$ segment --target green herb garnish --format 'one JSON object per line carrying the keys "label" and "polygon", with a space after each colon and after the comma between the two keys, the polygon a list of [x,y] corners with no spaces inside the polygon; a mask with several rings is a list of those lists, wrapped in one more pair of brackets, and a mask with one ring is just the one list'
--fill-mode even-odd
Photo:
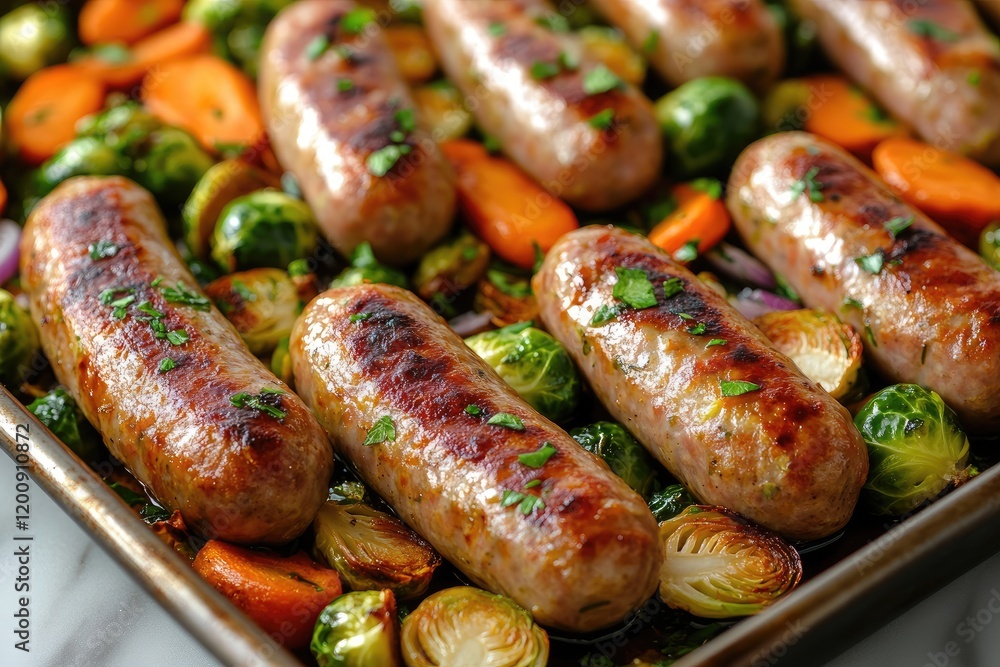
{"label": "green herb garnish", "polygon": [[478,416],[482,414],[481,408],[473,404],[469,404],[464,410],[466,414],[474,416]]}
{"label": "green herb garnish", "polygon": [[956,42],[959,38],[958,34],[948,29],[933,21],[922,19],[912,19],[906,24],[911,33],[921,37],[928,38],[943,42]]}
{"label": "green herb garnish", "polygon": [[161,373],[166,373],[176,368],[178,364],[174,359],[168,357],[161,360],[158,366],[158,371]]}
{"label": "green herb garnish", "polygon": [[533,79],[542,80],[554,77],[561,73],[561,67],[555,63],[540,61],[536,61],[531,66],[530,73]]}
{"label": "green herb garnish", "polygon": [[540,449],[534,452],[519,455],[518,459],[520,463],[528,467],[537,469],[543,466],[558,451],[550,442],[545,442]]}
{"label": "green herb garnish", "polygon": [[878,251],[870,255],[855,258],[855,262],[865,271],[874,275],[878,275],[884,267],[884,255],[880,248]]}
{"label": "green herb garnish", "polygon": [[657,306],[657,301],[652,284],[644,271],[637,269],[630,269],[622,267],[615,268],[618,279],[612,290],[613,296],[632,308],[641,309]]}
{"label": "green herb garnish", "polygon": [[706,327],[705,323],[700,322],[695,325],[687,329],[688,333],[695,335],[703,335],[705,332],[707,327]]}
{"label": "green herb garnish", "polygon": [[90,258],[94,261],[113,257],[119,252],[119,247],[115,244],[109,241],[102,240],[90,245],[88,249]]}
{"label": "green herb garnish", "polygon": [[492,36],[497,37],[504,35],[506,32],[506,26],[501,22],[492,22],[488,27],[488,34]]}
{"label": "green herb garnish", "polygon": [[911,226],[914,221],[914,217],[913,215],[905,217],[895,217],[883,223],[883,227],[890,235],[894,239],[904,230]]}
{"label": "green herb garnish", "polygon": [[655,51],[659,43],[660,35],[659,31],[654,29],[650,32],[642,43],[640,48],[643,54],[649,56]]}
{"label": "green herb garnish", "polygon": [[328,35],[322,34],[317,36],[307,44],[305,51],[307,58],[311,61],[315,61],[327,51],[330,46],[330,41]]}
{"label": "green herb garnish", "polygon": [[720,381],[721,392],[723,397],[734,397],[759,390],[761,386],[752,382],[744,381]]}
{"label": "green herb garnish", "polygon": [[367,26],[376,20],[377,14],[373,9],[365,7],[360,7],[351,10],[344,15],[341,19],[340,25],[346,33],[353,35],[357,35],[364,31]]}
{"label": "green herb garnish", "polygon": [[599,64],[583,76],[582,85],[584,92],[590,95],[594,95],[604,93],[616,89],[622,85],[622,80],[603,64]]}
{"label": "green herb garnish", "polygon": [[362,446],[372,446],[396,440],[396,430],[391,416],[385,415],[378,420],[368,432],[365,440]]}
{"label": "green herb garnish", "polygon": [[386,146],[371,153],[365,162],[369,173],[377,177],[383,177],[389,172],[402,156],[411,152],[411,148],[406,145],[393,145]]}
{"label": "green herb garnish", "polygon": [[593,316],[590,325],[593,326],[597,326],[613,320],[618,316],[619,312],[618,308],[614,306],[602,305],[598,309]]}
{"label": "green herb garnish", "polygon": [[797,200],[804,192],[808,190],[811,201],[816,202],[823,202],[825,198],[821,191],[823,187],[822,183],[816,180],[816,177],[820,171],[819,167],[812,167],[806,174],[803,179],[798,180],[792,185],[791,190],[793,197],[793,201]]}
{"label": "green herb garnish", "polygon": [[710,340],[706,345],[706,349],[715,346],[723,346],[727,344],[727,339],[716,338]]}
{"label": "green herb garnish", "polygon": [[237,393],[230,397],[230,403],[236,407],[257,410],[277,419],[283,419],[287,413],[280,408],[280,403],[276,404],[280,399],[271,398],[276,395],[274,390],[268,391],[262,390],[260,394],[255,395],[244,392]]}
{"label": "green herb garnish", "polygon": [[191,290],[182,282],[178,282],[176,287],[162,287],[161,292],[167,302],[180,304],[189,306],[199,311],[209,311],[212,303],[206,298]]}
{"label": "green herb garnish", "polygon": [[678,261],[685,262],[689,262],[695,260],[698,256],[699,239],[694,239],[687,242],[673,254],[673,258]]}
{"label": "green herb garnish", "polygon": [[614,109],[605,109],[589,118],[588,123],[596,129],[605,130],[610,128],[614,121]]}
{"label": "green herb garnish", "polygon": [[499,426],[513,430],[522,431],[524,430],[524,425],[521,419],[515,415],[507,413],[501,412],[496,414],[487,421],[487,424]]}

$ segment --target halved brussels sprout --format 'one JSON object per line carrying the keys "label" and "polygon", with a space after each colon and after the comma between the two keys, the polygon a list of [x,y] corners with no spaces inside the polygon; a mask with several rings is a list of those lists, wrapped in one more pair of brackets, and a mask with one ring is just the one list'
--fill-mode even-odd
{"label": "halved brussels sprout", "polygon": [[698,504],[697,500],[682,484],[674,484],[652,494],[648,502],[650,510],[657,522],[663,522],[676,516],[689,506]]}
{"label": "halved brussels sprout", "polygon": [[501,376],[522,398],[543,415],[554,421],[564,420],[575,412],[581,393],[581,384],[578,372],[568,352],[554,337],[532,326],[528,322],[513,325],[497,330],[483,333],[467,338],[465,343]]}
{"label": "halved brussels sprout", "polygon": [[413,280],[416,292],[424,299],[429,301],[439,297],[452,298],[481,279],[487,271],[490,254],[489,247],[476,237],[468,233],[463,233],[459,237],[447,241],[433,249],[423,256],[414,275]]}
{"label": "halved brussels sprout", "polygon": [[980,254],[986,262],[995,269],[1000,270],[1000,222],[994,222],[987,226],[983,231],[980,237]]}
{"label": "halved brussels sprout", "polygon": [[378,262],[369,243],[365,241],[354,250],[352,255],[351,266],[343,271],[331,282],[330,287],[342,287],[368,283],[385,283],[408,289],[409,285],[406,275],[396,269],[384,265]]}
{"label": "halved brussels sprout", "polygon": [[337,598],[322,611],[316,623],[310,649],[320,667],[399,667],[399,634],[395,599],[392,590],[348,592]]}
{"label": "halved brussels sprout", "polygon": [[136,180],[150,191],[168,212],[183,203],[204,173],[213,166],[214,160],[191,135],[180,129],[172,127],[165,127],[151,132],[142,155],[137,157],[133,163]]}
{"label": "halved brussels sprout", "polygon": [[241,160],[227,160],[216,164],[206,171],[191,192],[182,210],[184,233],[184,240],[193,256],[199,259],[207,259],[209,254],[209,243],[222,210],[234,199],[270,187],[276,188],[280,185],[273,176]]}
{"label": "halved brussels sprout", "polygon": [[0,289],[0,383],[15,388],[22,380],[23,373],[29,368],[31,360],[39,348],[39,338],[34,324],[29,315],[6,290]]}
{"label": "halved brussels sprout", "polygon": [[627,42],[623,34],[618,29],[602,26],[585,26],[577,34],[584,47],[593,57],[602,62],[621,79],[634,86],[641,86],[646,74],[646,62]]}
{"label": "halved brussels sprout", "polygon": [[183,20],[201,23],[215,36],[215,49],[221,55],[229,58],[242,68],[252,77],[256,77],[259,63],[259,51],[265,30],[267,25],[282,8],[290,4],[293,0],[192,0],[184,7]]}
{"label": "halved brussels sprout", "polygon": [[777,349],[790,358],[803,373],[838,400],[853,394],[862,377],[863,346],[861,338],[851,326],[839,320],[836,315],[820,309],[801,309],[795,310],[770,312],[757,317],[752,321],[770,340]]}
{"label": "halved brussels sprout", "polygon": [[339,502],[328,501],[321,508],[313,524],[316,540],[316,550],[340,575],[346,586],[353,590],[363,590],[388,588],[401,599],[411,599],[420,596],[426,591],[434,572],[441,562],[441,558],[430,545],[398,519],[360,502]]}
{"label": "halved brussels sprout", "polygon": [[478,283],[474,303],[474,307],[477,312],[492,312],[494,325],[501,327],[521,322],[537,320],[539,313],[538,304],[532,290],[529,278],[493,265],[487,272],[486,277]]}
{"label": "halved brussels sprout", "polygon": [[164,124],[142,105],[131,100],[111,107],[100,113],[81,120],[77,127],[78,136],[94,137],[102,140],[107,146],[121,154],[131,158],[136,156],[153,132],[163,128]]}
{"label": "halved brussels sprout", "polygon": [[802,575],[802,567],[798,552],[775,534],[754,525],[725,508],[692,504],[674,518],[660,523],[660,538],[665,551],[660,573],[660,596],[670,606],[704,618],[722,618],[756,614],[798,585]]}
{"label": "halved brussels sprout", "polygon": [[473,127],[473,116],[464,105],[462,93],[445,78],[413,89],[412,94],[418,117],[427,128],[434,140],[439,143],[465,136]]}
{"label": "halved brussels sprout", "polygon": [[68,12],[57,3],[49,2],[43,7],[41,3],[26,3],[4,15],[0,20],[0,71],[4,71],[16,79],[24,79],[40,69],[64,60],[73,43],[73,33],[70,27],[71,20]]}
{"label": "halved brussels sprout", "polygon": [[804,79],[789,79],[779,83],[767,93],[762,106],[762,113],[764,128],[766,132],[778,132],[798,130],[802,130],[809,115],[808,105],[812,94],[808,82]]}
{"label": "halved brussels sprout", "polygon": [[34,174],[30,189],[33,196],[25,204],[25,213],[29,212],[37,201],[48,194],[64,181],[74,176],[87,175],[109,176],[114,175],[129,176],[132,172],[132,161],[127,157],[122,155],[100,138],[92,137],[80,137],[67,144],[55,155],[43,163]]}
{"label": "halved brussels sprout", "polygon": [[96,462],[104,458],[107,454],[99,435],[87,421],[75,402],[61,386],[32,402],[28,408],[49,430],[84,461],[88,463]]}
{"label": "halved brussels sprout", "polygon": [[472,665],[501,665],[513,667],[543,667],[548,663],[549,641],[544,630],[535,624],[530,614],[508,598],[467,586],[460,586],[440,591],[428,597],[403,621],[401,636],[403,657],[408,667],[466,667]]}
{"label": "halved brussels sprout", "polygon": [[292,279],[282,269],[264,268],[230,274],[209,283],[204,290],[224,315],[234,326],[254,355],[264,355],[274,350],[281,340],[289,336],[295,321],[308,299],[303,298]]}
{"label": "halved brussels sprout", "polygon": [[887,387],[873,395],[856,416],[854,421],[868,445],[869,457],[869,475],[863,492],[874,513],[897,515],[905,514],[934,499],[949,488],[962,484],[977,472],[973,466],[967,466],[970,446],[954,411],[948,407],[937,393],[912,384],[901,384]]}
{"label": "halved brussels sprout", "polygon": [[646,498],[652,489],[657,477],[656,463],[642,445],[636,441],[624,427],[614,422],[601,421],[584,427],[574,429],[569,433],[584,449],[601,457],[617,475],[639,494]]}
{"label": "halved brussels sprout", "polygon": [[312,212],[306,203],[281,191],[266,189],[238,197],[225,206],[216,224],[213,238],[212,257],[225,272],[263,267],[285,267],[294,260],[311,255],[318,245],[319,233],[317,224]]}

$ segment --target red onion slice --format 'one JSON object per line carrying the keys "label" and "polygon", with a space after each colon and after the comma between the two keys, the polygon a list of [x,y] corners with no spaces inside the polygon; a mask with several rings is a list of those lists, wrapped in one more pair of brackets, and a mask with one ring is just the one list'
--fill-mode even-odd
{"label": "red onion slice", "polygon": [[10,219],[2,219],[0,223],[0,285],[4,284],[18,273],[19,256],[20,250],[21,229],[19,225]]}

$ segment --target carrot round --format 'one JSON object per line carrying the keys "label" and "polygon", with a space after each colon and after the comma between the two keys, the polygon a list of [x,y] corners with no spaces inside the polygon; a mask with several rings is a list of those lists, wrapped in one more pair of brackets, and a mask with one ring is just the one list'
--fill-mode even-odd
{"label": "carrot round", "polygon": [[441,148],[457,172],[457,189],[459,206],[470,229],[486,243],[500,258],[528,270],[534,266],[537,247],[546,252],[564,234],[580,226],[571,208],[549,193],[516,166],[504,158],[490,155],[481,144],[467,140],[454,140],[443,143]]}
{"label": "carrot round", "polygon": [[206,148],[217,151],[232,146],[255,146],[265,136],[255,86],[242,71],[217,56],[207,54],[173,60],[165,64],[147,77],[143,84],[142,97],[148,108],[165,123],[183,128],[196,137]]}
{"label": "carrot round", "polygon": [[731,218],[723,202],[711,192],[698,189],[690,184],[678,184],[670,190],[677,208],[655,226],[648,236],[654,244],[672,254],[676,252],[689,243],[696,242],[698,252],[703,253],[722,241],[731,227]]}
{"label": "carrot round", "polygon": [[804,81],[810,92],[804,129],[832,141],[870,165],[872,151],[882,141],[890,137],[906,135],[906,130],[900,124],[888,116],[863,92],[843,77],[832,75],[808,77]]}
{"label": "carrot round", "polygon": [[981,231],[992,221],[1000,220],[1000,177],[978,163],[957,153],[941,150],[913,139],[898,137],[881,142],[872,154],[875,169],[885,182],[903,199],[926,214],[961,242],[971,247],[976,247]]}
{"label": "carrot round", "polygon": [[39,164],[53,155],[65,144],[75,137],[75,125],[81,118],[102,110],[106,90],[104,83],[79,68],[69,65],[57,65],[39,71],[29,77],[18,90],[7,109],[6,123],[12,141],[22,159],[31,164]]}
{"label": "carrot round", "polygon": [[208,29],[200,24],[192,22],[181,22],[170,26],[138,42],[130,49],[125,50],[121,61],[110,62],[98,55],[92,55],[80,60],[76,64],[111,87],[118,89],[123,89],[138,84],[150,69],[176,59],[211,52],[212,36]]}
{"label": "carrot round", "polygon": [[198,553],[192,566],[202,578],[228,598],[280,644],[294,651],[306,647],[309,643],[316,620],[323,609],[342,592],[339,576],[335,570],[318,565],[302,552],[290,557],[281,557],[251,550],[216,540],[209,540]]}
{"label": "carrot round", "polygon": [[81,41],[88,45],[111,43],[120,43],[131,44],[178,20],[183,9],[184,0],[87,0],[79,14],[79,32]]}
{"label": "carrot round", "polygon": [[2,181],[0,181],[0,215],[2,215],[5,210],[8,198],[8,194],[7,190]]}

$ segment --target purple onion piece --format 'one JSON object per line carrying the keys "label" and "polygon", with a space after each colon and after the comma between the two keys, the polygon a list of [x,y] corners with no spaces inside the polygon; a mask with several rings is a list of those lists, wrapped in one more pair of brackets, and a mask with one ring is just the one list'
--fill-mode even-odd
{"label": "purple onion piece", "polygon": [[709,264],[719,273],[741,282],[748,283],[764,289],[775,289],[777,285],[777,280],[771,271],[762,263],[744,250],[722,241],[704,255]]}
{"label": "purple onion piece", "polygon": [[477,313],[470,311],[459,315],[448,322],[449,326],[460,336],[464,338],[488,330],[492,327],[492,320],[493,314],[489,312]]}
{"label": "purple onion piece", "polygon": [[20,250],[21,229],[19,225],[10,219],[2,219],[0,223],[0,285],[5,283],[17,274]]}
{"label": "purple onion piece", "polygon": [[730,302],[742,315],[751,320],[761,315],[775,311],[801,309],[800,305],[790,300],[765,290],[745,288],[737,295],[730,298]]}

